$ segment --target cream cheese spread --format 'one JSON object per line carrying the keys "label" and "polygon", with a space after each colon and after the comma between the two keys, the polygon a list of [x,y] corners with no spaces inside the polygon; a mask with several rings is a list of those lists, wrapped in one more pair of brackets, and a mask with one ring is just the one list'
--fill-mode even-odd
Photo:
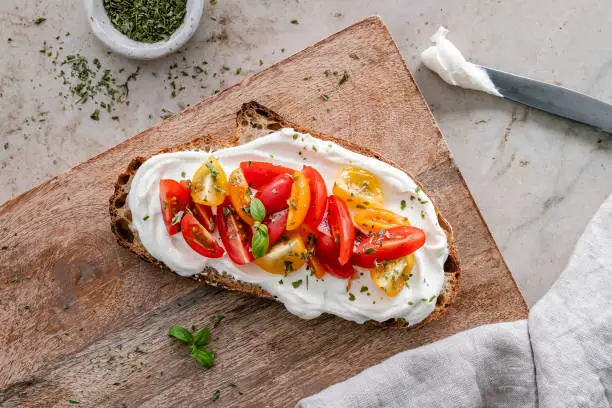
{"label": "cream cheese spread", "polygon": [[[323,313],[330,313],[355,322],[362,323],[371,319],[380,322],[393,318],[403,318],[413,325],[426,318],[435,309],[436,299],[443,287],[444,279],[443,267],[448,255],[448,243],[430,199],[406,173],[379,160],[350,151],[335,143],[319,139],[307,134],[296,133],[293,129],[282,129],[243,145],[214,151],[184,151],[155,155],[141,165],[134,177],[128,197],[128,204],[132,214],[132,223],[143,245],[150,254],[181,276],[190,276],[202,273],[207,266],[228,274],[239,281],[257,284],[281,301],[290,312],[302,318],[311,319]],[[356,165],[372,172],[378,177],[384,190],[385,208],[407,217],[413,226],[420,228],[426,233],[426,244],[414,253],[416,261],[406,286],[396,297],[388,297],[372,282],[367,269],[357,268],[360,276],[351,282],[351,290],[347,294],[347,281],[327,274],[319,280],[309,274],[305,266],[293,272],[286,277],[268,273],[254,264],[235,265],[225,253],[220,259],[204,258],[189,247],[180,233],[169,237],[164,225],[159,198],[160,178],[180,180],[182,173],[191,176],[212,153],[228,174],[243,161],[265,161],[301,170],[302,165],[311,165],[321,173],[330,194],[337,171],[347,165]],[[295,288],[292,283],[302,279],[302,284]]]}

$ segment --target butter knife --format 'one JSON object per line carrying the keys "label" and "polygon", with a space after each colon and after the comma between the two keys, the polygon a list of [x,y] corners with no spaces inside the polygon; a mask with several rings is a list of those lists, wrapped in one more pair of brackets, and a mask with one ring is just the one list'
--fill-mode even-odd
{"label": "butter knife", "polygon": [[490,68],[478,66],[487,73],[499,93],[505,98],[563,117],[592,126],[608,133],[612,133],[612,105],[599,100],[569,89]]}

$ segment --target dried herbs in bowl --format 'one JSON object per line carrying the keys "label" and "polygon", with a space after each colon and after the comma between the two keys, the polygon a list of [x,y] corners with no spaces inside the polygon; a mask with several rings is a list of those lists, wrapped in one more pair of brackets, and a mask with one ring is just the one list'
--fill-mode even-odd
{"label": "dried herbs in bowl", "polygon": [[135,41],[147,43],[154,43],[167,40],[184,22],[187,4],[187,0],[103,0],[103,4],[106,12],[110,20],[116,29],[129,38]]}

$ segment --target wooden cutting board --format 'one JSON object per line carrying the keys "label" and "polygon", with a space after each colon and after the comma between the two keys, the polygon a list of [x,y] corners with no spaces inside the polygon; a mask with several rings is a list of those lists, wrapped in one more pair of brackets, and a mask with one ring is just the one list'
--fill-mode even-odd
{"label": "wooden cutting board", "polygon": [[[170,406],[207,406],[215,389],[221,392],[214,406],[293,406],[299,399],[356,374],[398,352],[420,346],[482,324],[521,319],[527,315],[527,307],[484,222],[421,95],[384,24],[377,18],[369,18],[344,30],[160,124],[0,206],[0,406],[67,406],[69,400],[79,401],[81,406]],[[463,272],[457,302],[442,319],[417,330],[384,329],[361,326],[329,315],[306,322],[290,314],[280,304],[210,287],[162,271],[142,261],[116,244],[109,225],[108,202],[117,175],[136,155],[147,155],[207,134],[231,140],[235,113],[243,102],[256,100],[295,122],[361,144],[388,157],[418,177],[453,227]],[[218,314],[225,317],[213,330],[212,348],[218,355],[214,369],[207,370],[199,366],[184,347],[166,336],[170,325],[211,326]],[[338,77],[323,75],[326,70],[350,73],[349,81],[338,87]]]}

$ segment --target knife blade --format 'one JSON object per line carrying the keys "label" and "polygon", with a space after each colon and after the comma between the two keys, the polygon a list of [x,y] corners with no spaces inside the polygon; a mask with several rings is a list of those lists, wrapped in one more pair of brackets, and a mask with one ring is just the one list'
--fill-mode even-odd
{"label": "knife blade", "polygon": [[488,74],[491,80],[503,97],[529,106],[541,110],[582,123],[593,126],[607,133],[612,133],[612,105],[572,90],[559,86],[512,74],[487,67],[478,66]]}

